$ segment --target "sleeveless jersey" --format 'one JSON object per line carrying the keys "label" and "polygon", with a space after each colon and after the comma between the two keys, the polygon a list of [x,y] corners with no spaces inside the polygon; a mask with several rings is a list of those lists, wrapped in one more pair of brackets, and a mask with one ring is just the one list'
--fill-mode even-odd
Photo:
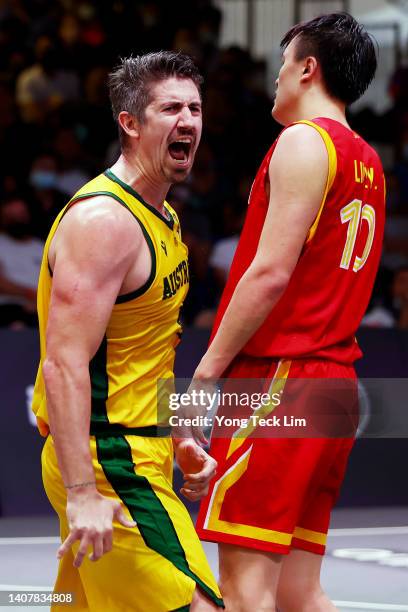
{"label": "sleeveless jersey", "polygon": [[187,292],[189,279],[186,245],[182,242],[178,218],[174,210],[165,202],[168,219],[143,200],[133,189],[108,170],[81,188],[68,203],[55,220],[45,245],[39,280],[38,301],[41,359],[34,390],[33,407],[40,432],[46,436],[49,430],[45,390],[41,367],[46,356],[45,338],[52,282],[48,261],[49,247],[62,217],[72,204],[99,195],[109,196],[129,210],[129,223],[139,223],[150,251],[152,266],[150,276],[144,285],[131,293],[117,296],[103,340],[90,364],[90,374],[92,399],[91,430],[113,424],[128,427],[145,427],[157,424],[157,380],[173,378],[175,351],[181,332],[179,313]]}
{"label": "sleeveless jersey", "polygon": [[[383,169],[377,154],[361,137],[338,122],[327,118],[317,118],[313,122],[301,121],[317,129],[326,145],[329,161],[329,172],[322,204],[305,242],[301,254],[284,293],[267,318],[240,352],[252,356],[295,359],[309,356],[328,359],[346,364],[352,363],[362,355],[354,336],[368,305],[380,259],[385,217],[385,186]],[[251,192],[246,220],[216,317],[213,332],[214,337],[238,282],[251,263],[256,253],[269,202],[266,188],[270,161],[277,143],[277,139],[265,157],[255,179]]]}

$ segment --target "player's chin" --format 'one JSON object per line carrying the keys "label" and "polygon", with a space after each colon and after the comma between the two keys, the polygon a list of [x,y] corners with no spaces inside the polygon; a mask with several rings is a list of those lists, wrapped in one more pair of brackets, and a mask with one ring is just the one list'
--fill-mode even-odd
{"label": "player's chin", "polygon": [[272,109],[271,114],[274,120],[280,124],[284,126],[285,125],[287,125],[287,121],[286,121],[284,112],[282,110],[279,105],[276,104],[276,101]]}
{"label": "player's chin", "polygon": [[173,183],[177,183],[182,182],[186,179],[189,174],[191,170],[192,165],[187,166],[189,167],[183,167],[172,169],[169,173],[170,182]]}

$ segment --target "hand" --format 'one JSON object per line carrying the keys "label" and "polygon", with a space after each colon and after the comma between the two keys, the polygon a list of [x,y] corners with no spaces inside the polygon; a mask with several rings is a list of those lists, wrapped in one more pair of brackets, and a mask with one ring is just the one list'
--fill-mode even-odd
{"label": "hand", "polygon": [[57,555],[58,559],[62,558],[76,540],[80,541],[79,548],[74,560],[74,567],[80,567],[89,546],[93,547],[93,552],[88,558],[92,561],[96,561],[112,549],[113,537],[113,520],[115,519],[124,526],[131,528],[137,524],[127,518],[119,501],[110,500],[94,490],[85,494],[81,491],[69,494],[66,510],[70,533],[58,550]]}
{"label": "hand", "polygon": [[186,498],[192,501],[196,501],[207,495],[210,481],[216,475],[217,462],[200,446],[192,439],[184,439],[175,443],[175,453],[177,462],[183,474],[184,480],[184,486],[179,490]]}

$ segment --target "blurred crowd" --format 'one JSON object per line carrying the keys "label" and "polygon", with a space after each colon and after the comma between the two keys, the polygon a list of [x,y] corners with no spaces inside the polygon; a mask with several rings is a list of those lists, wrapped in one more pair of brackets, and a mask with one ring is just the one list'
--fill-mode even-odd
{"label": "blurred crowd", "polygon": [[[112,164],[120,154],[117,133],[111,113],[106,86],[108,73],[120,57],[160,49],[178,49],[194,57],[205,78],[203,97],[204,131],[192,173],[186,182],[173,187],[168,198],[181,217],[183,237],[190,251],[191,289],[184,310],[185,323],[205,327],[211,326],[215,309],[227,276],[244,218],[252,180],[265,153],[280,130],[269,114],[273,103],[267,93],[267,67],[265,62],[253,58],[248,51],[236,46],[221,49],[219,44],[222,14],[209,0],[166,2],[120,0],[104,3],[92,0],[0,0],[0,139],[2,166],[0,176],[0,326],[36,326],[35,302],[37,277],[45,238],[57,213],[80,186]],[[383,264],[365,321],[366,325],[408,327],[408,68],[400,67],[390,79],[390,91],[394,101],[393,108],[379,118],[370,108],[350,116],[351,125],[368,140],[392,149],[392,161],[387,168],[387,200],[388,216]]]}

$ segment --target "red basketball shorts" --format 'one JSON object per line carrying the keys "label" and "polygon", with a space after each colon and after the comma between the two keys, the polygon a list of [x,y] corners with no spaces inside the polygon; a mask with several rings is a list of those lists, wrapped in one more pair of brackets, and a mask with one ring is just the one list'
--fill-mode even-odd
{"label": "red basketball shorts", "polygon": [[[217,474],[211,484],[209,492],[201,504],[196,527],[201,540],[232,544],[287,555],[292,547],[324,555],[331,510],[338,496],[355,435],[358,412],[357,381],[353,367],[322,360],[278,360],[238,356],[228,370],[224,390],[249,388],[251,393],[268,388],[270,394],[283,399],[278,406],[264,405],[259,409],[236,407],[229,415],[241,415],[246,411],[260,418],[249,420],[246,426],[238,425],[243,421],[230,419],[236,426],[214,425],[210,453],[218,462]],[[304,433],[290,425],[296,415],[297,423],[305,422]],[[267,428],[257,424],[273,423]]]}

